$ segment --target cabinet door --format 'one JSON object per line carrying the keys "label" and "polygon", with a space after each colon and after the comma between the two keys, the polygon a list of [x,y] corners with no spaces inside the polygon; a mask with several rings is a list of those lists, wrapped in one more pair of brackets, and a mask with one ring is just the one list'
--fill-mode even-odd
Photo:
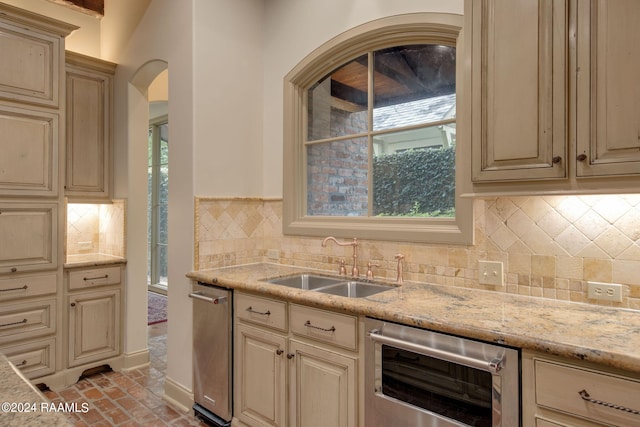
{"label": "cabinet door", "polygon": [[640,174],[640,85],[638,81],[640,73],[640,4],[637,0],[578,0],[577,75],[577,163],[576,168],[578,176],[619,175]]}
{"label": "cabinet door", "polygon": [[59,141],[58,134],[59,130],[58,125],[59,118],[57,114],[43,111],[0,105],[0,169],[0,195],[11,196],[54,196],[58,194],[58,147]]}
{"label": "cabinet door", "polygon": [[[69,197],[76,196],[98,198],[110,198],[111,186],[111,106],[112,76],[104,73],[73,65],[68,63],[66,77],[66,91],[67,119],[66,136],[67,159],[65,192]],[[68,53],[67,58],[77,58]]]}
{"label": "cabinet door", "polygon": [[54,203],[0,203],[0,254],[0,273],[53,269],[57,268],[57,255],[58,205]]}
{"label": "cabinet door", "polygon": [[567,76],[567,14],[568,0],[475,0],[467,3],[465,25],[471,30],[470,39],[472,54],[472,115],[472,179],[476,182],[563,178],[567,177],[566,156],[567,134],[567,103],[566,98]]}
{"label": "cabinet door", "polygon": [[48,106],[57,106],[59,102],[58,85],[60,53],[60,48],[63,44],[59,36],[46,34],[33,31],[17,23],[0,21],[0,52],[2,52],[2,61],[0,61],[0,98],[17,101],[41,104]]}
{"label": "cabinet door", "polygon": [[305,344],[291,339],[290,344],[291,363],[290,390],[290,418],[289,427],[322,427],[326,426],[345,427],[357,427],[358,402],[357,397],[357,363],[354,358],[318,347]]}
{"label": "cabinet door", "polygon": [[235,359],[236,367],[235,394],[235,415],[238,419],[251,426],[285,426],[286,384],[286,369],[285,359],[286,341],[285,337],[244,325],[238,325],[236,331]]}
{"label": "cabinet door", "polygon": [[78,294],[69,297],[69,350],[68,359],[70,367],[118,355],[120,351],[120,290],[116,289],[107,291]]}

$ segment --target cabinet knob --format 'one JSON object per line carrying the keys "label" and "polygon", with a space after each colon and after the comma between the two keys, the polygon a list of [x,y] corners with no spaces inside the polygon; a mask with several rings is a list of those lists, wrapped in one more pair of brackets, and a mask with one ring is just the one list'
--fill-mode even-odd
{"label": "cabinet knob", "polygon": [[75,301],[74,303],[73,301],[70,305],[72,306],[70,307],[75,307],[76,305]]}
{"label": "cabinet knob", "polygon": [[288,359],[293,359],[295,356],[296,355],[292,353],[288,353],[287,356]]}
{"label": "cabinet knob", "polygon": [[575,158],[579,161],[582,162],[586,160],[587,159],[587,155],[583,153],[581,154],[580,154]]}
{"label": "cabinet knob", "polygon": [[555,164],[557,164],[561,163],[562,159],[563,158],[559,156],[555,156],[552,158],[552,162]]}
{"label": "cabinet knob", "polygon": [[276,352],[277,355],[281,355],[285,352],[281,349],[277,349]]}

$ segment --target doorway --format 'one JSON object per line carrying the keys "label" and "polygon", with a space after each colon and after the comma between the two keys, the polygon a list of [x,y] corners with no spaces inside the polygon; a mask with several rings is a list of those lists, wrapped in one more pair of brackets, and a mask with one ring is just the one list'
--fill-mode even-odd
{"label": "doorway", "polygon": [[168,286],[168,202],[169,180],[169,167],[168,114],[155,115],[159,112],[162,113],[162,106],[150,105],[150,119],[148,137],[148,204],[147,216],[148,222],[148,266],[147,283],[149,291],[166,295]]}

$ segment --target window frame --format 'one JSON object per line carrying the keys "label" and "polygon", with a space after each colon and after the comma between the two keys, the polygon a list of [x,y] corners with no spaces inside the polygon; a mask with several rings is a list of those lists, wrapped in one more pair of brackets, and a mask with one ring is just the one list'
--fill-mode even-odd
{"label": "window frame", "polygon": [[[347,238],[357,237],[365,239],[456,244],[473,244],[474,230],[473,199],[460,197],[467,173],[467,163],[462,159],[468,143],[468,132],[465,128],[467,110],[463,105],[466,75],[463,71],[465,60],[462,29],[464,16],[455,14],[429,13],[414,13],[384,18],[367,23],[346,31],[322,45],[301,61],[284,79],[283,233],[287,235],[306,236],[333,236]],[[456,97],[457,101],[456,182],[456,218],[353,217],[331,216],[308,216],[306,208],[307,185],[305,136],[307,121],[306,91],[309,87],[341,65],[367,52],[395,46],[426,43],[433,44],[447,44],[456,46]]]}
{"label": "window frame", "polygon": [[151,200],[149,224],[151,231],[147,244],[149,253],[148,266],[147,285],[149,290],[162,290],[166,291],[168,287],[168,281],[166,284],[160,281],[159,270],[160,272],[160,246],[168,248],[168,243],[160,243],[160,216],[159,212],[160,206],[159,200],[160,186],[160,168],[164,165],[161,161],[161,137],[159,128],[170,123],[167,115],[165,114],[149,121],[149,127],[152,137],[151,145],[152,145],[151,165],[147,166],[152,168]]}

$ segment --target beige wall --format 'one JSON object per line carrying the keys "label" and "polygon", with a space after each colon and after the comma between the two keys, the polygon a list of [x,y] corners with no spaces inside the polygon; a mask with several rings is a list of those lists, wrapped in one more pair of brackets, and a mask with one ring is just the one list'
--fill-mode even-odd
{"label": "beige wall", "polygon": [[[640,195],[623,196],[520,197],[476,200],[476,243],[468,246],[418,244],[360,240],[359,251],[359,269],[364,273],[367,261],[372,260],[382,265],[374,270],[378,277],[396,280],[395,253],[406,255],[404,279],[408,280],[571,301],[640,309],[640,219]],[[282,204],[280,200],[240,199],[203,199],[196,199],[196,264],[202,269],[256,262],[279,262],[337,272],[339,258],[351,261],[351,249],[333,246],[322,249],[319,238],[284,237],[281,232]],[[611,282],[625,284],[622,303],[605,303],[588,300],[586,294],[586,281]],[[478,260],[502,261],[504,265],[505,287],[478,285]]]}

